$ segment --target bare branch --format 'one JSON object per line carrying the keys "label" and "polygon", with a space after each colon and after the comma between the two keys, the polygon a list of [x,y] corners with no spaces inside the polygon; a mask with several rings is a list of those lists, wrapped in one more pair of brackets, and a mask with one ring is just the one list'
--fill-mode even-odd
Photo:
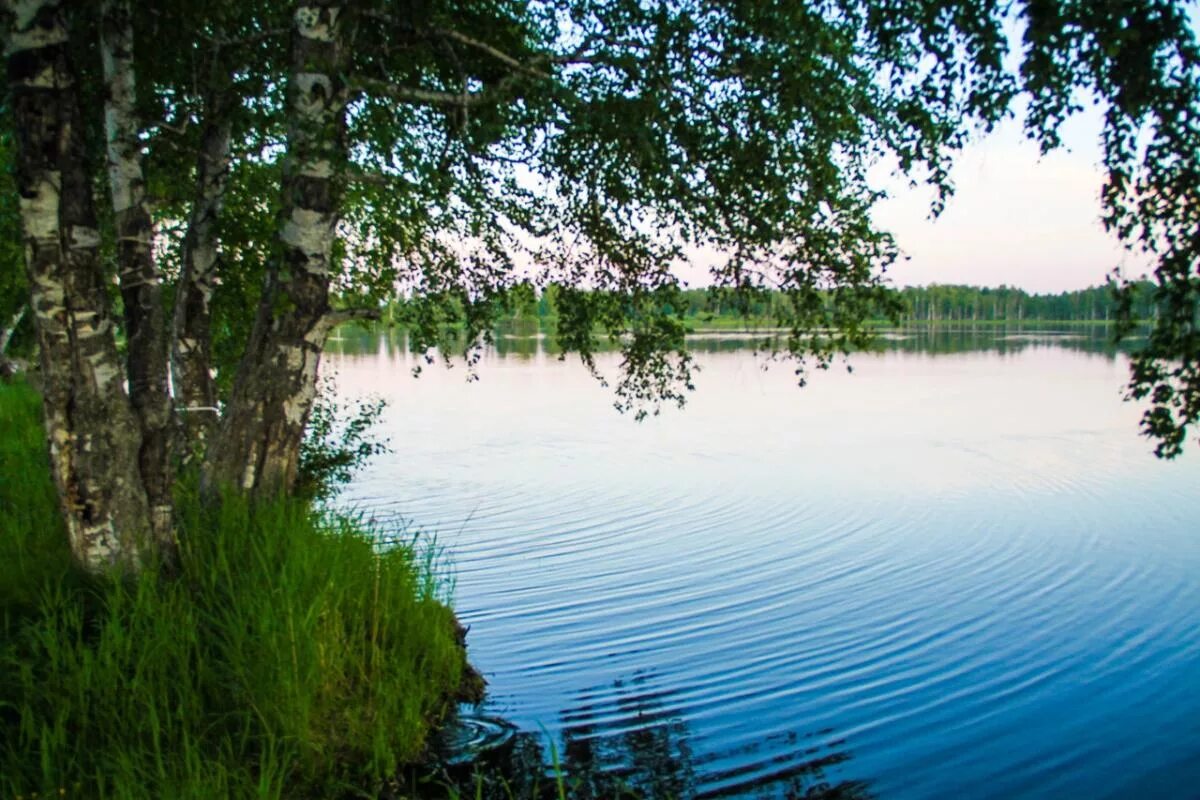
{"label": "bare branch", "polygon": [[546,62],[546,57],[540,57],[530,62],[523,62],[484,42],[465,35],[453,30],[436,28],[429,30],[431,34],[454,41],[481,51],[517,71],[533,77],[544,79],[553,78],[549,73],[535,68],[533,64]]}
{"label": "bare branch", "polygon": [[376,308],[357,307],[353,308],[332,310],[328,311],[317,320],[313,330],[307,338],[311,341],[315,340],[323,346],[326,339],[330,332],[343,323],[357,320],[378,321],[381,317],[380,310]]}

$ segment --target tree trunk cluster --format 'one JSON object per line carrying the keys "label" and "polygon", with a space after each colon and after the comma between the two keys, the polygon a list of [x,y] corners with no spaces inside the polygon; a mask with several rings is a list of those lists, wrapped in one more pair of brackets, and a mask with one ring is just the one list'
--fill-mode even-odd
{"label": "tree trunk cluster", "polygon": [[216,92],[206,98],[196,161],[194,198],[188,220],[174,310],[168,325],[153,219],[147,200],[130,0],[102,0],[98,35],[105,94],[103,132],[126,348],[122,358],[117,345],[117,322],[110,304],[87,146],[78,65],[72,63],[73,4],[55,0],[5,0],[8,21],[6,60],[16,141],[16,172],[32,313],[39,347],[49,454],[73,553],[90,570],[137,570],[154,558],[170,563],[176,546],[170,501],[176,466],[204,453],[202,484],[213,493],[230,485],[258,495],[287,491],[295,480],[302,436],[312,406],[320,352],[333,321],[328,304],[332,253],[341,200],[339,170],[345,161],[342,17],[340,3],[318,0],[298,5],[292,19],[286,168],[281,190],[284,218],[251,338],[230,398],[220,410],[213,380],[210,306],[221,249],[218,232],[231,156],[231,130],[226,111],[238,100]]}

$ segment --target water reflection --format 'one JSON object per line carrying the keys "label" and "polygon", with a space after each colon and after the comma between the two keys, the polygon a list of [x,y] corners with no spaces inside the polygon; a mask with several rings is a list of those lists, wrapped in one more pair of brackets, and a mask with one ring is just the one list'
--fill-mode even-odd
{"label": "water reflection", "polygon": [[[1041,323],[1015,323],[1006,326],[986,325],[971,326],[931,325],[881,329],[872,352],[900,352],[939,355],[972,352],[1015,354],[1031,349],[1050,347],[1112,356],[1136,350],[1141,340],[1135,336],[1116,346],[1112,343],[1110,329],[1101,325],[1082,325],[1068,328]],[[329,351],[341,355],[386,354],[389,358],[401,360],[413,357],[407,333],[402,329],[347,326],[338,331],[327,346]],[[502,329],[495,332],[493,341],[485,350],[499,357],[527,360],[558,357],[563,352],[553,332],[507,332]],[[770,352],[778,334],[770,330],[728,330],[696,333],[688,336],[689,347],[696,353],[714,353],[755,350]],[[596,349],[602,352],[616,349],[611,342],[600,340]]]}
{"label": "water reflection", "polygon": [[[867,800],[872,796],[865,781],[831,778],[829,771],[851,759],[845,743],[829,730],[768,736],[762,741],[726,751],[708,751],[698,757],[678,699],[679,689],[668,688],[653,671],[640,671],[629,678],[578,692],[575,704],[560,713],[561,738],[548,749],[543,735],[524,731],[506,736],[494,721],[470,718],[466,730],[491,732],[487,737],[449,735],[443,746],[441,775],[423,780],[429,797],[456,796],[491,798],[556,798],[654,800],[673,798],[717,798],[721,797],[808,798],[812,800]],[[474,751],[464,760],[462,748]]]}
{"label": "water reflection", "polygon": [[632,797],[682,797],[695,795],[696,777],[688,733],[679,709],[671,704],[673,691],[655,685],[652,673],[640,672],[627,681],[618,680],[609,687],[596,687],[579,692],[577,705],[561,714],[563,762],[570,780],[581,797],[608,796],[624,787]]}

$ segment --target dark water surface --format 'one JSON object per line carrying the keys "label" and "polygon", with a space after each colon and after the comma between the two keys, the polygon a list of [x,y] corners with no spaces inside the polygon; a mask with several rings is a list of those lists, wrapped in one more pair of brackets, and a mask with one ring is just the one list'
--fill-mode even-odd
{"label": "dark water surface", "polygon": [[378,393],[391,402],[382,425],[396,452],[375,460],[343,498],[380,519],[402,518],[435,535],[454,563],[456,606],[470,630],[470,655],[491,683],[486,711],[553,740],[560,757],[579,775],[614,773],[658,796],[795,796],[820,782],[853,797],[864,787],[879,797],[1200,797],[1200,453],[1194,448],[1175,463],[1157,462],[1137,432],[1138,410],[1119,399],[1127,365],[1086,338],[985,333],[894,339],[883,352],[855,356],[855,373],[823,372],[801,391],[784,364],[764,372],[753,354],[722,339],[703,344],[698,390],[688,408],[637,424],[611,410],[612,397],[574,361],[560,362],[535,342],[506,342],[484,358],[475,384],[461,367],[409,376],[417,360],[396,343],[350,337],[332,345],[328,360],[344,396]]}

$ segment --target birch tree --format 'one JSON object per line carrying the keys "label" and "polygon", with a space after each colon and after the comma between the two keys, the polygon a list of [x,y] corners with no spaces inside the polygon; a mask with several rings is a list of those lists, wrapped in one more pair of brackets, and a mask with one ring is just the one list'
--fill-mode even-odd
{"label": "birch tree", "polygon": [[345,129],[345,87],[343,81],[347,23],[344,4],[331,0],[298,6],[294,12],[289,79],[287,151],[282,184],[282,221],[277,259],[269,273],[253,331],[206,470],[206,480],[251,491],[287,491],[296,480],[303,432],[316,394],[317,369],[326,337],[337,319],[329,303],[330,280],[336,268],[332,261],[347,159]]}
{"label": "birch tree", "polygon": [[124,330],[127,341],[126,373],[132,405],[141,429],[139,460],[141,480],[147,495],[155,538],[161,543],[171,542],[171,494],[173,482],[168,458],[171,415],[167,373],[167,345],[160,273],[153,254],[153,224],[147,202],[146,184],[135,102],[137,87],[133,48],[133,11],[129,0],[102,0],[100,12],[100,44],[106,100],[104,112],[108,180],[116,239],[117,267],[124,311]]}
{"label": "birch tree", "polygon": [[216,287],[219,255],[218,223],[224,206],[225,190],[231,166],[231,125],[224,117],[224,102],[219,89],[205,98],[202,113],[202,130],[195,172],[195,184],[182,253],[182,262],[171,329],[171,364],[175,402],[180,414],[180,454],[187,461],[197,451],[202,451],[218,418],[217,391],[212,374],[212,297]]}
{"label": "birch tree", "polygon": [[16,148],[16,168],[31,304],[36,324],[50,462],[73,552],[84,566],[94,569],[135,568],[148,544],[150,532],[149,505],[137,463],[142,434],[126,395],[100,256],[100,238],[85,155],[76,73],[69,54],[67,20],[58,1],[11,4],[12,20],[6,50]]}

